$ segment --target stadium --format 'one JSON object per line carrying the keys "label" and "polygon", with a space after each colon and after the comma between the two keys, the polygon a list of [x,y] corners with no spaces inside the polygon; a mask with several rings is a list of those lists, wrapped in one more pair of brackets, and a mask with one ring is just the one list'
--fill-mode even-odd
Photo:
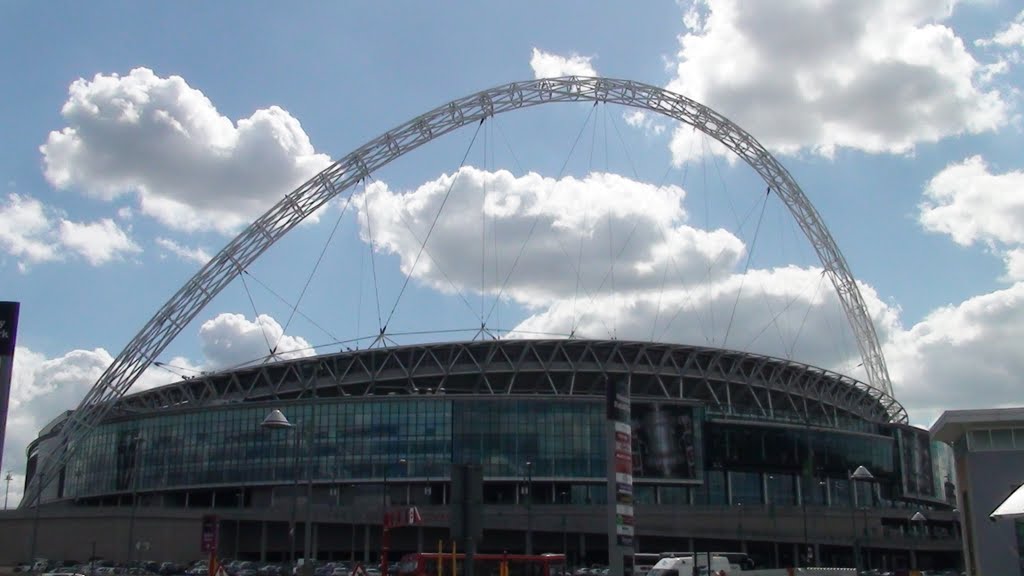
{"label": "stadium", "polygon": [[[391,512],[416,507],[418,521],[391,529],[390,555],[447,548],[452,464],[479,464],[483,470],[484,532],[480,552],[565,553],[572,565],[602,563],[607,555],[608,455],[605,400],[609,386],[626,387],[631,403],[636,552],[725,550],[745,553],[762,567],[863,565],[880,569],[957,566],[960,554],[951,452],[908,423],[906,412],[893,396],[870,320],[838,250],[792,179],[764,149],[726,119],[685,98],[634,82],[574,77],[507,85],[444,105],[376,139],[310,180],[240,234],[169,301],[125,349],[80,407],[52,421],[28,448],[26,502],[0,524],[0,559],[81,558],[141,559],[158,550],[162,560],[182,561],[198,557],[200,524],[206,513],[220,517],[220,554],[230,558],[282,562],[307,547],[317,559],[374,561],[380,556],[382,525]],[[642,107],[686,121],[717,138],[751,164],[783,196],[788,193],[810,225],[821,227],[815,246],[841,297],[859,337],[869,383],[795,361],[718,348],[622,340],[485,338],[470,341],[370,347],[211,373],[126,395],[134,379],[227,282],[302,218],[379,166],[446,132],[507,110],[548,102],[583,99]],[[261,424],[276,409],[293,425],[287,430],[271,430]]]}

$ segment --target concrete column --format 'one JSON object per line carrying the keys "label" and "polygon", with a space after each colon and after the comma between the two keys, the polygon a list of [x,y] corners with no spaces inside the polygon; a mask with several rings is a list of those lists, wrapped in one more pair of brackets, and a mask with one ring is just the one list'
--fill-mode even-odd
{"label": "concrete column", "polygon": [[820,556],[820,546],[816,542],[813,546],[813,555],[814,553],[813,565],[816,567],[822,567]]}
{"label": "concrete column", "polygon": [[578,556],[582,564],[582,559],[585,558],[587,552],[586,543],[586,534],[580,531],[579,538],[579,552]]}
{"label": "concrete column", "polygon": [[416,533],[417,541],[417,553],[424,553],[424,531],[422,525],[417,525],[416,527],[417,535]]}
{"label": "concrete column", "polygon": [[911,570],[917,570],[917,557],[916,550],[911,549],[913,550],[910,550],[910,558]]}
{"label": "concrete column", "polygon": [[267,523],[265,519],[260,522],[260,542],[259,546],[260,562],[265,564],[267,555]]}
{"label": "concrete column", "polygon": [[370,532],[371,526],[368,524],[364,526],[364,548],[363,561],[364,565],[368,565],[370,562],[370,541],[371,537]]}
{"label": "concrete column", "polygon": [[806,558],[801,558],[801,550],[802,546],[794,543],[793,546],[793,557],[796,561],[794,563],[795,565],[804,566],[806,563]]}
{"label": "concrete column", "polygon": [[310,548],[311,553],[311,557],[314,559],[318,558],[319,538],[319,524],[314,522],[312,525],[312,542]]}
{"label": "concrete column", "polygon": [[774,568],[780,568],[780,561],[779,542],[773,542],[772,547],[773,552],[772,553],[772,559],[773,557],[772,563]]}

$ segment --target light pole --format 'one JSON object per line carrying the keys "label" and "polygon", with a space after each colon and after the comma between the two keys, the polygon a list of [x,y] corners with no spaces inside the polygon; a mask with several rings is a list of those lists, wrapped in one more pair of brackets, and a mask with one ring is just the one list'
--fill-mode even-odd
{"label": "light pole", "polygon": [[528,460],[525,464],[527,477],[526,498],[527,523],[526,538],[526,555],[533,555],[532,513],[532,476],[533,462]]}
{"label": "light pole", "polygon": [[[865,466],[859,466],[849,477],[850,506],[851,510],[851,524],[852,550],[854,558],[854,564],[858,574],[862,568],[862,560],[859,548],[859,540],[856,529],[855,517],[856,507],[856,488],[859,482],[867,482],[871,481],[875,478]],[[866,523],[866,511],[865,513],[865,525]]]}
{"label": "light pole", "polygon": [[37,555],[38,532],[40,517],[42,487],[45,486],[45,477],[43,472],[39,472],[40,480],[39,484],[40,489],[36,491],[36,501],[31,544],[30,561],[34,563]]}
{"label": "light pole", "polygon": [[[919,510],[911,516],[910,521],[918,526],[916,530],[920,535],[921,527],[927,522],[927,518]],[[911,552],[911,570],[917,570],[917,563],[916,548],[919,547],[915,544]]]}
{"label": "light pole", "polygon": [[[300,482],[299,452],[302,447],[302,437],[305,433],[305,428],[300,421],[298,426],[291,424],[280,410],[274,409],[266,416],[260,426],[265,429],[276,430],[283,429],[289,431],[293,434],[294,468],[295,472],[292,495],[292,513],[290,535],[290,546],[291,564],[294,571],[295,561],[295,528],[299,480]],[[306,576],[312,576],[311,550],[312,530],[311,508],[312,488],[312,477],[309,464],[309,455],[311,451],[307,445],[305,463],[307,486],[306,517],[305,522],[303,572]]]}
{"label": "light pole", "polygon": [[563,547],[563,556],[568,564],[567,530],[567,521],[565,509],[564,507],[568,505],[568,492],[563,490],[560,494],[563,508],[562,515],[562,525]]}
{"label": "light pole", "polygon": [[[381,544],[381,576],[388,576],[388,558],[390,539],[390,532],[388,524],[387,510],[389,501],[388,480],[388,475],[390,464],[386,464],[383,473],[383,488],[381,518],[382,523]],[[408,461],[404,458],[400,458],[397,464],[408,466]]]}
{"label": "light pole", "polygon": [[4,506],[4,510],[8,510],[8,500],[10,484],[13,479],[12,473],[9,471],[5,477],[6,484]]}
{"label": "light pole", "polygon": [[128,534],[128,559],[130,564],[136,560],[135,556],[134,531],[137,512],[138,494],[139,454],[141,445],[144,444],[144,439],[141,435],[137,434],[131,438],[132,454],[132,462],[131,466],[132,474],[132,504],[129,523]]}

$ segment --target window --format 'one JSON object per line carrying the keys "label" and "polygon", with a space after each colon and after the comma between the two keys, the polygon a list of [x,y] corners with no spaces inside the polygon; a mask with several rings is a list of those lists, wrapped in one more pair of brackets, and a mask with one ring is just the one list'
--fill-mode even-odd
{"label": "window", "polygon": [[988,430],[974,430],[970,432],[970,446],[971,450],[987,450],[991,449],[991,441]]}
{"label": "window", "polygon": [[1014,449],[1013,430],[1011,429],[995,429],[990,431],[991,437],[991,443],[992,449],[1001,450]]}

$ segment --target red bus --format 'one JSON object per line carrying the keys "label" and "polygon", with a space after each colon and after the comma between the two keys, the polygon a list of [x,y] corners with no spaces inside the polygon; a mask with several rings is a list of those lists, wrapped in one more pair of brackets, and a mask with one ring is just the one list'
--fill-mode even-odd
{"label": "red bus", "polygon": [[[562,576],[565,570],[565,556],[561,554],[526,555],[506,554],[478,554],[474,556],[474,576]],[[415,553],[405,555],[395,568],[396,576],[463,576],[464,570],[465,555],[461,553]]]}

